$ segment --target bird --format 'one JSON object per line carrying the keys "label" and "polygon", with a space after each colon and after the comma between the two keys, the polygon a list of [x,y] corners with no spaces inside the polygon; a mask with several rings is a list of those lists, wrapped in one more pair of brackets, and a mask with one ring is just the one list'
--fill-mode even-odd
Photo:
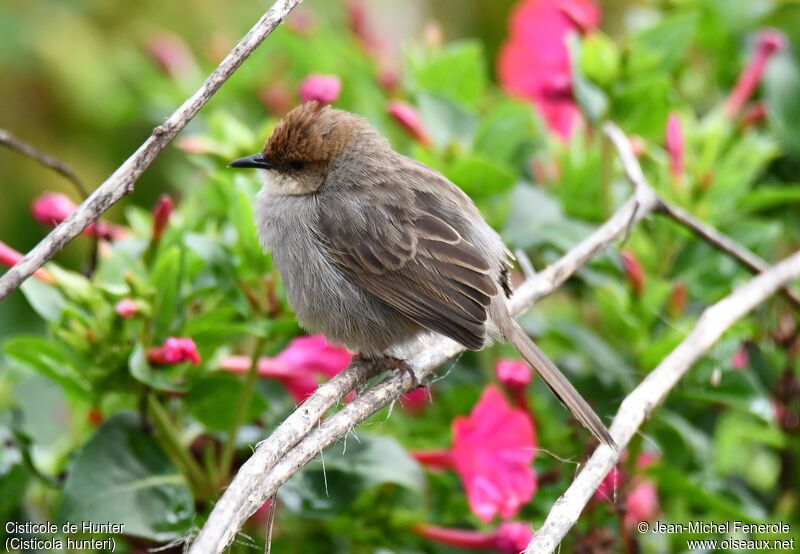
{"label": "bird", "polygon": [[263,184],[255,199],[254,211],[259,241],[280,273],[287,299],[303,329],[319,333],[368,359],[384,359],[405,364],[390,355],[396,345],[409,342],[426,329],[446,336],[471,350],[482,350],[491,338],[511,343],[556,396],[599,441],[613,447],[613,439],[594,410],[512,317],[507,303],[512,293],[509,276],[514,259],[497,232],[489,226],[471,199],[441,173],[393,150],[389,142],[365,119],[355,114],[312,102],[296,106],[277,123],[261,152],[231,162],[228,167],[257,169]]}

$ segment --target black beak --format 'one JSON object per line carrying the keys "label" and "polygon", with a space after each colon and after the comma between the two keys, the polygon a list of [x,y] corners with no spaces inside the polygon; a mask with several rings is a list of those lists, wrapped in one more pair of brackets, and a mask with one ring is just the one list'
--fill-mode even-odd
{"label": "black beak", "polygon": [[236,160],[229,163],[227,167],[240,168],[257,168],[269,170],[275,167],[264,159],[263,154],[259,153]]}

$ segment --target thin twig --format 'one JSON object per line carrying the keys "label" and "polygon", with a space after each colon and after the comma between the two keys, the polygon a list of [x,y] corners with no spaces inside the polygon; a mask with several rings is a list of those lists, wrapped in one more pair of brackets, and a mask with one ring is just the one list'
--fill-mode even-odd
{"label": "thin twig", "polygon": [[66,163],[59,159],[36,148],[15,136],[9,131],[4,129],[0,129],[0,144],[18,152],[38,162],[43,166],[50,169],[59,174],[69,181],[76,189],[83,199],[87,198],[89,195],[88,189],[83,182],[71,168]]}
{"label": "thin twig", "polygon": [[6,297],[17,288],[35,271],[51,258],[110,207],[128,193],[133,191],[136,181],[158,155],[195,116],[214,94],[261,43],[302,0],[277,0],[222,61],[195,93],[184,102],[164,123],[155,127],[145,142],[109,177],[78,208],[70,217],[59,225],[19,262],[0,278],[0,301]]}
{"label": "thin twig", "polygon": [[[66,162],[42,151],[15,136],[8,130],[0,129],[0,144],[38,162],[42,166],[52,170],[66,179],[75,187],[83,201],[90,195],[84,183]],[[96,232],[91,238],[89,256],[84,271],[85,275],[90,276],[96,268],[99,256],[99,237]]]}
{"label": "thin twig", "polygon": [[[351,366],[323,385],[275,430],[271,436],[260,444],[249,460],[245,462],[215,507],[190,550],[192,554],[221,552],[248,518],[287,480],[325,448],[344,436],[355,426],[421,382],[439,366],[463,351],[462,345],[440,335],[424,334],[403,352],[397,352],[415,372],[416,380],[408,372],[394,372],[315,428],[315,424],[328,409],[348,392],[368,378],[368,369],[361,365]],[[509,303],[513,314],[525,311],[535,301],[560,287],[576,270],[623,235],[632,218],[636,221],[650,214],[657,204],[656,199],[645,192],[636,199],[629,200],[606,222],[559,260],[518,287]]]}
{"label": "thin twig", "polygon": [[791,281],[800,278],[800,251],[755,277],[722,300],[705,310],[692,331],[623,401],[609,431],[621,450],[615,451],[604,445],[599,446],[568,489],[554,504],[548,516],[526,549],[527,554],[553,552],[573,525],[608,473],[618,461],[619,454],[658,405],[662,403],[679,380],[699,358],[705,354],[730,326]]}
{"label": "thin twig", "polygon": [[[769,264],[756,254],[714,228],[700,221],[678,206],[673,205],[658,197],[658,203],[655,213],[667,216],[686,228],[699,238],[739,262],[746,268],[755,274],[759,273],[769,268]],[[637,191],[647,190],[656,195],[655,191],[648,183],[626,135],[614,124],[609,122],[604,125],[603,130],[616,148],[626,175]],[[788,287],[781,290],[782,295],[796,307],[800,309],[800,297]]]}
{"label": "thin twig", "polygon": [[[769,268],[769,264],[756,254],[727,236],[722,234],[712,227],[698,220],[681,208],[663,200],[658,207],[656,213],[665,215],[691,231],[695,236],[707,242],[715,248],[733,258],[754,274],[762,272]],[[780,293],[796,308],[800,308],[800,297],[788,286],[781,289]]]}

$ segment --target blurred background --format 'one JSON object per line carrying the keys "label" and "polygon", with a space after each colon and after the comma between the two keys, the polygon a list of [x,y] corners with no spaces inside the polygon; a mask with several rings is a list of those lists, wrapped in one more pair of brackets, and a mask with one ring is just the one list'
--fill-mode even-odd
{"label": "blurred background", "polygon": [[[145,503],[154,521],[140,514],[122,548],[134,552],[184,537],[200,527],[219,489],[204,490],[177,449],[184,448],[220,488],[257,441],[295,406],[292,397],[265,370],[252,398],[242,377],[216,384],[207,379],[246,373],[254,339],[263,335],[265,356],[285,361],[301,350],[314,366],[312,384],[339,366],[317,369],[324,354],[290,342],[299,334],[270,263],[254,240],[250,202],[258,186],[253,177],[225,172],[226,161],[257,151],[279,117],[304,99],[316,99],[364,115],[400,150],[440,170],[470,194],[511,247],[524,249],[539,269],[556,259],[605,219],[631,192],[599,127],[612,119],[629,135],[650,182],[663,195],[773,262],[796,250],[800,235],[800,2],[773,0],[433,0],[338,2],[308,0],[260,47],[138,181],[135,191],[103,216],[97,273],[83,281],[96,239],[83,234],[56,256],[55,283],[33,284],[0,303],[0,420],[5,443],[0,454],[0,518],[20,521],[99,517],[98,508],[79,505],[91,476],[90,445],[107,428],[153,437],[161,457],[147,471],[174,471],[189,483],[178,490],[155,490]],[[677,389],[631,448],[613,482],[595,499],[565,548],[571,552],[667,552],[687,550],[682,537],[636,534],[636,520],[789,521],[794,537],[800,528],[800,372],[796,304],[775,298],[733,328]],[[263,12],[267,2],[58,0],[4,0],[0,10],[0,128],[68,164],[91,191],[112,173],[200,83]],[[456,370],[434,388],[423,419],[412,408],[373,420],[374,449],[397,448],[403,464],[396,480],[374,475],[369,447],[359,465],[335,458],[326,478],[359,481],[359,487],[322,490],[316,466],[284,491],[276,538],[280,551],[403,552],[515,551],[496,542],[501,525],[476,513],[468,483],[451,474],[421,470],[438,466],[421,451],[447,447],[454,418],[468,414],[491,384],[500,386],[511,407],[531,415],[536,443],[554,455],[536,454],[534,487],[498,520],[540,524],[586,454],[586,439],[538,381],[518,395],[501,365],[513,352],[496,347],[460,358]],[[653,218],[523,318],[525,326],[607,419],[622,398],[685,336],[702,310],[748,278],[748,272],[665,219]],[[21,253],[30,250],[71,207],[42,194],[59,193],[78,204],[82,194],[66,179],[14,151],[0,146],[0,241]],[[159,405],[170,413],[179,440],[122,419],[134,413],[158,421]],[[425,522],[483,533],[471,540],[424,527]],[[218,421],[243,395],[253,412]],[[168,337],[194,341],[173,362]],[[263,518],[254,520],[254,544],[263,548]],[[163,283],[181,268],[174,290]],[[112,472],[115,461],[91,461]]]}

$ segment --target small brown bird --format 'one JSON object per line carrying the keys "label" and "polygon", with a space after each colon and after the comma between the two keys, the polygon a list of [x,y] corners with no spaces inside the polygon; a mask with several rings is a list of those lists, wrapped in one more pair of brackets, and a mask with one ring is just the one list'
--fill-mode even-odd
{"label": "small brown bird", "polygon": [[265,185],[257,197],[256,218],[260,240],[272,257],[283,279],[287,297],[301,325],[370,358],[387,357],[391,347],[413,339],[423,328],[438,332],[473,350],[483,349],[489,336],[510,342],[567,407],[602,443],[615,444],[595,412],[511,316],[506,302],[511,293],[508,276],[512,257],[499,236],[485,221],[469,197],[440,173],[392,150],[388,142],[362,118],[349,113],[311,103],[296,107],[278,123],[261,153],[231,162],[230,167],[259,169]]}

